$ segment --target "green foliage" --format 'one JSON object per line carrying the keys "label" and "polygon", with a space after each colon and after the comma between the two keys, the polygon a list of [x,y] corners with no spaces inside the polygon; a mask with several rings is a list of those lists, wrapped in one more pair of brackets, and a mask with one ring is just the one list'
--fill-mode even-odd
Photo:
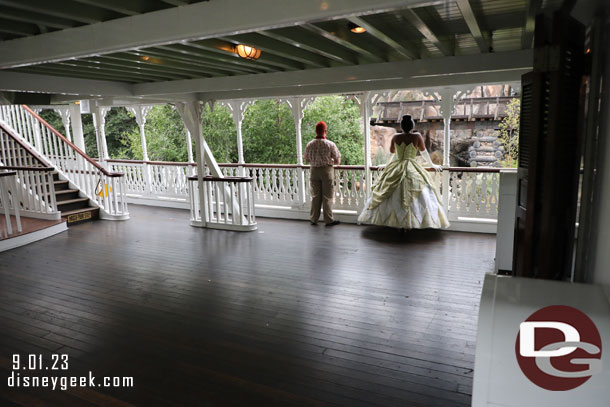
{"label": "green foliage", "polygon": [[328,127],[327,139],[335,142],[342,155],[341,165],[364,165],[364,139],[362,135],[360,111],[359,107],[351,100],[347,100],[341,96],[335,95],[319,97],[310,105],[306,108],[302,125],[303,150],[305,147],[306,143],[315,137],[315,126],[318,121],[325,121]]}
{"label": "green foliage", "polygon": [[[133,132],[137,128],[137,124],[134,118],[122,107],[112,108],[106,115],[105,127],[106,139],[110,157],[115,158],[133,158],[133,156],[126,154],[123,140],[127,138],[127,133]],[[86,151],[89,156],[94,157],[98,156],[96,138],[92,115],[84,113],[81,117]],[[40,115],[41,117],[62,134],[66,136],[66,130],[64,127],[59,114],[52,110],[43,110]]]}
{"label": "green foliage", "polygon": [[232,118],[232,114],[226,107],[216,106],[212,112],[207,103],[202,116],[203,128],[203,135],[217,162],[226,163],[238,163],[236,127]]}
{"label": "green foliage", "polygon": [[[291,112],[288,106],[275,100],[258,100],[246,110],[242,126],[242,132],[245,161],[251,163],[296,163],[296,131]],[[328,138],[336,143],[342,154],[342,164],[363,164],[364,160],[360,113],[358,106],[340,96],[324,96],[316,99],[305,111],[302,127],[303,148],[315,135],[315,124],[322,119],[328,124]],[[187,161],[186,131],[178,113],[172,105],[155,106],[148,114],[145,129],[149,159],[155,161]],[[204,137],[218,162],[238,162],[236,128],[229,109],[217,106],[212,112],[206,104],[202,118]],[[134,117],[124,108],[113,108],[107,113],[105,131],[110,158],[143,159],[139,130]],[[97,156],[97,147],[94,128],[91,114],[83,114],[82,118],[86,149],[88,154],[93,157]],[[43,118],[59,131],[65,133],[60,117],[54,111],[48,110],[42,113]]]}
{"label": "green foliage", "polygon": [[[149,159],[153,161],[187,162],[188,158],[186,143],[186,131],[178,113],[172,105],[159,105],[153,107],[147,116],[145,127],[146,141]],[[140,137],[139,128],[137,127],[132,131],[126,134],[126,139],[122,141],[125,147],[121,154],[127,157],[139,160],[143,160],[143,154]]]}
{"label": "green foliage", "polygon": [[59,114],[52,110],[44,110],[38,115],[50,125],[57,130],[62,134],[66,135],[63,123]]}
{"label": "green foliage", "polygon": [[123,150],[124,152],[124,145],[123,140],[127,139],[128,135],[135,131],[139,131],[137,123],[134,117],[123,107],[114,107],[107,112],[105,123],[105,129],[106,139],[110,158],[128,158],[120,155]]}
{"label": "green foliage", "polygon": [[514,98],[507,104],[506,109],[507,116],[503,118],[499,125],[499,139],[502,143],[505,149],[506,153],[504,162],[502,163],[504,167],[509,167],[513,168],[517,167],[518,161],[519,134],[520,116],[520,99]]}
{"label": "green foliage", "polygon": [[242,135],[245,161],[251,163],[271,163],[292,164],[296,163],[296,132],[290,109],[285,103],[281,103],[275,100],[258,100],[246,110],[242,126]]}

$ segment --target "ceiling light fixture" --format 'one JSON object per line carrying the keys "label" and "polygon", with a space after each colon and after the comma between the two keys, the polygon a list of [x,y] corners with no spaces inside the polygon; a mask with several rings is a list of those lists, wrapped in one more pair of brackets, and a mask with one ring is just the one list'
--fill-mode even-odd
{"label": "ceiling light fixture", "polygon": [[235,53],[241,57],[242,58],[250,60],[254,60],[258,59],[261,55],[262,51],[259,49],[243,44],[239,44],[235,46]]}
{"label": "ceiling light fixture", "polygon": [[359,34],[366,32],[366,29],[354,23],[350,22],[348,25],[349,30],[354,33]]}

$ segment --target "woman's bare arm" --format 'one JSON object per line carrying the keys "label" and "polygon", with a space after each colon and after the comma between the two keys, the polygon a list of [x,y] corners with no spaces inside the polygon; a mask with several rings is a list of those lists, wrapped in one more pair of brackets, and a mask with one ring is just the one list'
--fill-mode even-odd
{"label": "woman's bare arm", "polygon": [[419,151],[423,151],[426,149],[424,140],[421,134],[417,132],[413,132],[414,140],[413,138],[413,143]]}
{"label": "woman's bare arm", "polygon": [[396,150],[395,145],[395,140],[397,136],[396,135],[392,137],[391,142],[390,149],[390,153],[395,153]]}

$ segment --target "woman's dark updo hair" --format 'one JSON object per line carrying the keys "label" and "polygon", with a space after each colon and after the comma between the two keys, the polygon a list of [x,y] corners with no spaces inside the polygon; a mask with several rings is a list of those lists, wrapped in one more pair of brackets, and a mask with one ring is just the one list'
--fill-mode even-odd
{"label": "woman's dark updo hair", "polygon": [[401,122],[401,126],[402,130],[406,133],[409,133],[414,128],[414,124],[415,124],[411,116],[412,115],[403,115]]}

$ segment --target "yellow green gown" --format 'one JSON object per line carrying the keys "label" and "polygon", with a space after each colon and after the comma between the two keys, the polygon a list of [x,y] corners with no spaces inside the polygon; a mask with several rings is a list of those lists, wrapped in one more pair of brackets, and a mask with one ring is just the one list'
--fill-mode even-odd
{"label": "yellow green gown", "polygon": [[378,225],[406,229],[435,228],[447,228],[449,223],[438,193],[425,169],[415,161],[417,154],[417,149],[412,143],[406,144],[396,144],[396,152],[385,168],[382,174],[373,186],[371,195],[358,219],[358,223]]}

